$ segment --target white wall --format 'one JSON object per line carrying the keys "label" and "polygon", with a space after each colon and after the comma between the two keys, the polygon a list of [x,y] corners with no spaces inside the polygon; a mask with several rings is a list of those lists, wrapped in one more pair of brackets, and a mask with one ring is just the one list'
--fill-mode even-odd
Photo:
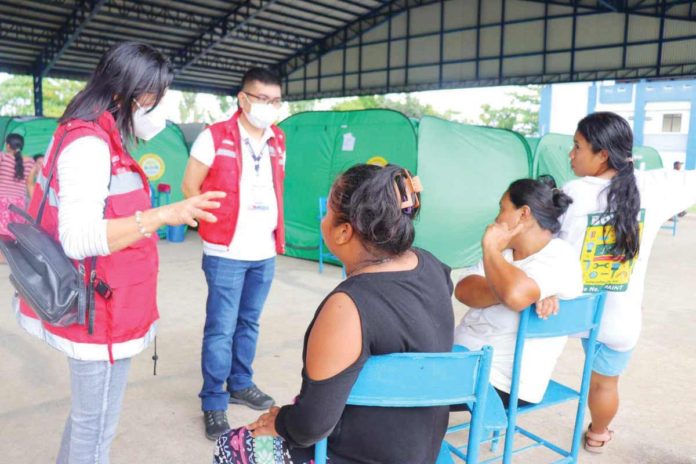
{"label": "white wall", "polygon": [[577,124],[587,113],[588,90],[591,85],[590,83],[570,83],[566,84],[553,84],[552,89],[551,105],[550,132],[570,135],[574,134]]}

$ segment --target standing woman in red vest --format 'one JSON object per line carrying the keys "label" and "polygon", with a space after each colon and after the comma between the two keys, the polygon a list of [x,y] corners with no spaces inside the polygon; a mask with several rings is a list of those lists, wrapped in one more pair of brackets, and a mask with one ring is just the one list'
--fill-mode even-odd
{"label": "standing woman in red vest", "polygon": [[285,141],[283,132],[273,124],[278,118],[278,111],[282,104],[280,77],[265,68],[252,68],[243,75],[238,96],[239,110],[229,119],[212,125],[200,134],[193,144],[182,187],[184,194],[190,197],[213,189],[228,193],[217,213],[219,220],[216,224],[201,224],[199,232],[203,240],[203,268],[208,286],[202,353],[203,386],[200,393],[206,436],[213,440],[230,428],[226,416],[228,402],[264,411],[274,405],[274,400],[254,385],[252,365],[255,355],[259,329],[259,320],[274,274],[276,254],[284,253],[283,204],[283,184],[285,169]]}
{"label": "standing woman in red vest", "polygon": [[71,378],[71,407],[57,460],[59,464],[105,464],[109,462],[109,448],[116,431],[131,358],[146,348],[154,338],[158,313],[156,302],[158,259],[156,230],[163,225],[196,224],[197,220],[215,223],[217,217],[206,211],[219,207],[218,199],[224,197],[224,192],[211,192],[163,207],[151,209],[147,177],[126,149],[138,140],[148,140],[165,127],[165,120],[157,108],[172,79],[169,61],[155,49],[145,44],[126,42],[111,47],[103,56],[84,89],[73,98],[62,117],[47,152],[47,157],[30,204],[29,213],[35,217],[45,191],[49,191],[41,225],[61,243],[67,256],[88,266],[87,275],[91,274],[91,257],[96,256],[96,278],[110,286],[111,292],[96,293],[92,334],[87,325],[76,324],[65,327],[52,326],[39,320],[26,302],[20,301],[17,315],[20,326],[67,355]]}

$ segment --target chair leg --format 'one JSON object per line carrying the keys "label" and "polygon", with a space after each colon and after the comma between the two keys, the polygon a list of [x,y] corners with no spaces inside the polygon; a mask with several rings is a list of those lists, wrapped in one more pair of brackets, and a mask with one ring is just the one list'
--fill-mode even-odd
{"label": "chair leg", "polygon": [[315,444],[315,458],[314,460],[315,464],[326,464],[327,460],[327,441],[328,440],[324,439],[319,442]]}
{"label": "chair leg", "polygon": [[320,237],[319,252],[319,272],[320,274],[323,273],[323,243]]}
{"label": "chair leg", "polygon": [[498,449],[500,440],[500,431],[495,429],[492,433],[492,439],[490,447],[490,451],[493,453],[496,453]]}

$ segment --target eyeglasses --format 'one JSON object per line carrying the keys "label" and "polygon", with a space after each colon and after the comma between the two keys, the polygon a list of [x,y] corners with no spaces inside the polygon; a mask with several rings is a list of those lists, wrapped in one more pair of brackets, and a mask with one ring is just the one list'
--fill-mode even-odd
{"label": "eyeglasses", "polygon": [[241,91],[245,94],[255,99],[264,104],[269,104],[276,108],[280,108],[284,102],[281,98],[276,98],[272,99],[265,95],[257,95],[250,93],[246,91]]}

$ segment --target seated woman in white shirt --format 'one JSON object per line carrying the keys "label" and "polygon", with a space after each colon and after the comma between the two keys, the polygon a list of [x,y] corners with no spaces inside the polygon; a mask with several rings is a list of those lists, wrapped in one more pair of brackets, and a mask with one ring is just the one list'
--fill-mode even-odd
{"label": "seated woman in white shirt", "polygon": [[[475,351],[488,344],[494,349],[490,381],[499,393],[504,404],[508,406],[515,346],[520,312],[540,299],[553,295],[563,299],[575,298],[582,293],[582,271],[576,252],[565,242],[553,237],[560,229],[559,219],[573,200],[561,191],[539,180],[521,179],[512,183],[501,199],[499,213],[494,223],[488,226],[482,239],[483,259],[456,286],[455,295],[458,300],[471,308],[464,316],[455,331],[455,343]],[[541,402],[556,362],[566,344],[567,336],[527,340],[523,357],[519,392],[520,404]],[[540,308],[537,314],[545,318],[553,315]]]}

